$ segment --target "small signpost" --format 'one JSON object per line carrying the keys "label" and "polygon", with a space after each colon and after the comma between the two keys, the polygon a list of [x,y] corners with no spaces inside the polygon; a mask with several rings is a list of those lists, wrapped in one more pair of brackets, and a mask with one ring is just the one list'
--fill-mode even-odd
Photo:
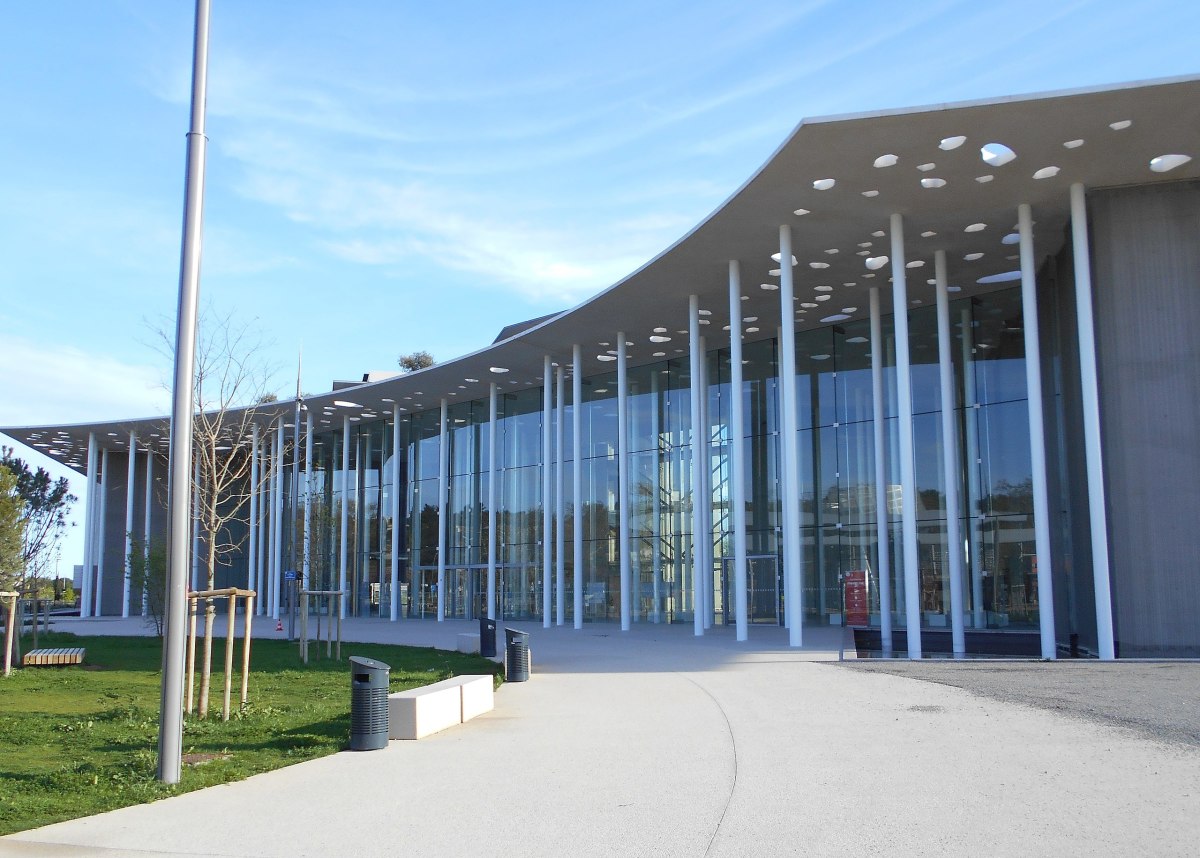
{"label": "small signpost", "polygon": [[850,626],[869,626],[869,595],[867,574],[865,570],[853,570],[845,573],[843,582],[844,590],[844,607],[845,625]]}

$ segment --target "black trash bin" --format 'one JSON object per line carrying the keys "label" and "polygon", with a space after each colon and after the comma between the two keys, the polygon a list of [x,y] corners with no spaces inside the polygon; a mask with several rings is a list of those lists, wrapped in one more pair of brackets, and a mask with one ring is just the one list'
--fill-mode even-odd
{"label": "black trash bin", "polygon": [[528,681],[530,675],[531,665],[529,645],[529,633],[514,629],[506,628],[505,677],[507,681],[514,682]]}
{"label": "black trash bin", "polygon": [[480,618],[479,622],[480,630],[480,655],[487,658],[494,658],[497,654],[497,623],[495,619]]}
{"label": "black trash bin", "polygon": [[351,707],[350,750],[371,750],[387,747],[389,734],[388,697],[390,666],[382,662],[363,657],[354,656],[349,658],[351,673]]}

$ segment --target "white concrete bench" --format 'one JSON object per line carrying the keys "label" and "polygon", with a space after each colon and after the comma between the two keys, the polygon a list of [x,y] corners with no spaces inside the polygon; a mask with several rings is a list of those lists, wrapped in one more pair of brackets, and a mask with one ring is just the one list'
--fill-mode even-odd
{"label": "white concrete bench", "polygon": [[461,723],[494,708],[493,678],[489,675],[468,675],[455,677],[425,686],[392,694],[388,696],[389,719],[389,739],[408,740],[419,739]]}
{"label": "white concrete bench", "polygon": [[462,633],[457,635],[457,651],[461,653],[470,654],[477,654],[481,652],[480,634]]}

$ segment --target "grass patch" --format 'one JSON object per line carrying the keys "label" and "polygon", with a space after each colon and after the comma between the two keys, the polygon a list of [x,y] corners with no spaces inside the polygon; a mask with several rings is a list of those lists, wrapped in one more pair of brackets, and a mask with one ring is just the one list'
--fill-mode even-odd
{"label": "grass patch", "polygon": [[[38,641],[44,647],[86,646],[86,663],[79,667],[25,668],[0,681],[0,835],[158,799],[245,777],[342,750],[348,746],[350,685],[347,655],[361,655],[390,664],[390,687],[393,692],[468,673],[498,673],[497,664],[479,657],[432,649],[374,644],[343,644],[343,661],[315,660],[301,666],[295,645],[271,639],[253,642],[248,708],[233,713],[229,722],[220,721],[225,641],[214,640],[211,712],[208,719],[186,718],[183,737],[184,767],[180,784],[166,787],[155,780],[160,690],[161,641],[143,637],[87,637],[51,632]],[[234,706],[239,692],[240,642],[235,643]]]}

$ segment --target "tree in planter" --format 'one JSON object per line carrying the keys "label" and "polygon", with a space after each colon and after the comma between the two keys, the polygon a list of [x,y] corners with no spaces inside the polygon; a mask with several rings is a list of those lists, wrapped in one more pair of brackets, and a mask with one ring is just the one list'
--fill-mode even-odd
{"label": "tree in planter", "polygon": [[21,566],[19,573],[10,580],[0,581],[0,589],[11,589],[36,595],[36,582],[40,579],[53,580],[51,565],[57,557],[58,546],[67,525],[66,520],[71,504],[78,499],[70,493],[68,480],[64,478],[54,480],[44,468],[31,469],[26,462],[15,456],[12,447],[3,447],[0,451],[0,469],[13,476],[16,494],[20,500]]}
{"label": "tree in planter", "polygon": [[[196,525],[200,543],[200,563],[208,590],[215,589],[217,568],[230,565],[246,538],[244,525],[248,525],[248,501],[251,493],[261,490],[269,478],[267,473],[260,474],[259,484],[251,486],[253,425],[265,423],[264,416],[279,413],[267,386],[274,369],[266,363],[263,341],[256,334],[253,322],[238,322],[231,313],[220,316],[207,311],[202,314],[195,359],[193,438],[192,443]],[[199,701],[201,719],[206,717],[211,676],[211,646],[216,607],[210,600],[205,608],[204,625],[205,642]],[[173,356],[174,334],[160,329],[159,338],[169,356]]]}
{"label": "tree in planter", "polygon": [[398,365],[406,372],[411,372],[430,367],[434,365],[435,361],[432,355],[427,351],[421,350],[408,354],[400,355],[397,360]]}

